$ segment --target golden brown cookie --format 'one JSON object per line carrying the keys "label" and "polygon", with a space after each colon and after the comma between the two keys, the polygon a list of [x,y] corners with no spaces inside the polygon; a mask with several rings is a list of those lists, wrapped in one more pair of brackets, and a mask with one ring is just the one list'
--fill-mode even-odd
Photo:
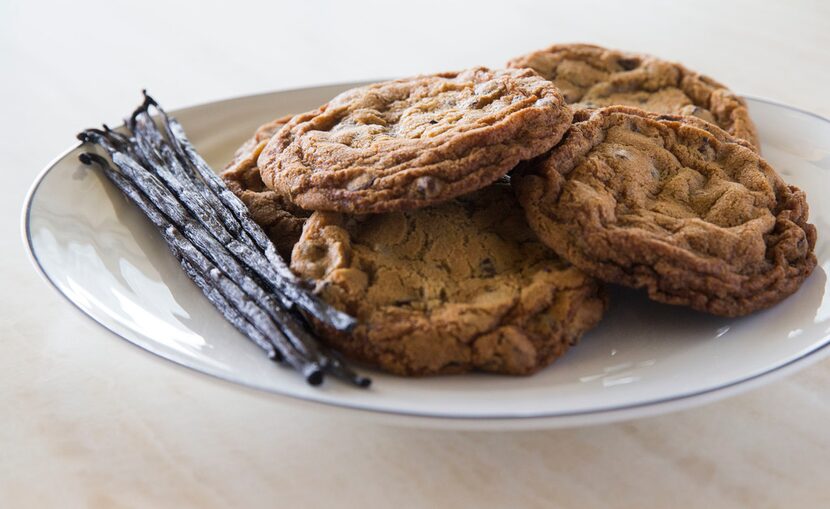
{"label": "golden brown cookie", "polygon": [[576,109],[623,105],[632,106],[657,113],[695,116],[717,125],[734,136],[744,139],[755,147],[759,147],[756,129],[750,118],[744,100],[716,81],[690,70],[679,64],[658,59],[652,56],[625,52],[584,44],[561,44],[515,58],[507,64],[513,68],[532,68],[551,81],[562,91],[566,101]]}
{"label": "golden brown cookie", "polygon": [[316,212],[307,220],[302,237],[294,249],[291,269],[316,283],[316,291],[328,302],[360,319],[351,335],[320,330],[327,343],[350,356],[396,374],[421,375],[479,370],[518,375],[530,374],[552,362],[599,321],[607,303],[599,283],[556,256],[536,238],[528,226],[509,186],[497,184],[436,206],[409,211],[367,216],[349,216],[328,212]]}
{"label": "golden brown cookie", "polygon": [[554,86],[529,69],[494,71],[482,67],[461,72],[431,75],[380,83],[349,90],[317,110],[296,116],[271,139],[259,158],[259,165],[265,184],[305,209],[358,213],[373,213],[411,209],[441,202],[486,186],[512,169],[518,162],[542,154],[558,142],[571,120],[571,112]]}
{"label": "golden brown cookie", "polygon": [[557,147],[547,155],[517,169],[512,179],[531,227],[547,245],[582,270],[602,280],[646,289],[651,299],[727,316],[743,315],[772,305],[794,292],[815,267],[815,227],[807,223],[808,207],[803,191],[787,185],[769,165],[747,146],[711,124],[702,130],[694,121],[650,114],[636,108],[614,107],[594,110],[586,120],[574,124]]}
{"label": "golden brown cookie", "polygon": [[292,116],[286,116],[263,125],[258,128],[253,137],[248,140],[239,148],[221,176],[229,189],[240,198],[248,208],[252,218],[267,234],[282,257],[288,260],[294,245],[300,237],[303,225],[309,213],[285,200],[279,195],[265,186],[261,178],[256,162],[259,155],[267,142]]}
{"label": "golden brown cookie", "polygon": [[225,167],[226,170],[236,166],[243,160],[253,157],[254,164],[265,145],[275,133],[293,117],[293,115],[287,115],[266,123],[258,127],[253,136],[247,140],[236,150],[232,159]]}

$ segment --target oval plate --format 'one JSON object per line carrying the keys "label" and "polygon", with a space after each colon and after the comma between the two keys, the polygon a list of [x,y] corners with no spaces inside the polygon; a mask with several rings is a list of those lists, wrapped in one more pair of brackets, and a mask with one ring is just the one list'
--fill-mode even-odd
{"label": "oval plate", "polygon": [[[533,377],[515,378],[480,374],[409,379],[375,373],[371,390],[360,390],[332,381],[320,388],[309,387],[293,372],[269,362],[260,350],[224,321],[183,272],[149,222],[102,177],[79,163],[77,146],[59,157],[40,174],[29,193],[23,212],[23,234],[34,263],[43,276],[76,307],[115,334],[172,362],[237,384],[293,398],[358,410],[399,422],[438,427],[508,429],[582,425],[656,414],[722,398],[799,368],[830,350],[830,295],[827,291],[828,245],[825,239],[830,211],[819,198],[830,186],[830,121],[803,111],[757,99],[749,99],[750,111],[759,128],[764,155],[786,180],[804,189],[810,198],[811,220],[818,228],[818,267],[797,293],[773,308],[741,319],[720,318],[648,301],[641,292],[615,288],[611,291],[611,308],[600,324],[563,358]],[[284,114],[311,110],[354,83],[236,98],[174,111],[195,145],[214,168],[222,168],[237,147],[260,124]]]}

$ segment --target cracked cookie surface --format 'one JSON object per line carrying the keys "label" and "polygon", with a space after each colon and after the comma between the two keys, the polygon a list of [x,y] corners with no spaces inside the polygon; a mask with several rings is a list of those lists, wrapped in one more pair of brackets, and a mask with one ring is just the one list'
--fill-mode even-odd
{"label": "cracked cookie surface", "polygon": [[755,147],[759,147],[756,129],[750,118],[744,100],[713,79],[694,72],[679,64],[658,59],[652,56],[625,52],[584,44],[561,44],[515,58],[508,63],[509,68],[532,68],[551,81],[561,90],[567,103],[577,109],[622,105],[631,106],[658,113],[695,116],[717,125],[732,135],[747,141]]}
{"label": "cracked cookie surface", "polygon": [[646,289],[652,299],[725,316],[739,316],[773,305],[795,291],[815,267],[815,227],[808,223],[808,206],[803,191],[787,185],[767,163],[744,144],[714,126],[704,130],[682,119],[651,114],[634,108],[612,107],[593,111],[571,127],[561,143],[547,155],[517,169],[512,179],[531,227],[548,246],[585,272],[606,281]]}
{"label": "cracked cookie surface", "polygon": [[346,91],[317,110],[296,116],[272,138],[257,161],[265,184],[304,209],[357,213],[374,213],[413,209],[444,201],[486,186],[511,170],[518,162],[540,155],[556,144],[570,123],[572,114],[555,86],[529,69],[492,71],[483,67],[460,72],[429,75],[375,84]]}
{"label": "cracked cookie surface", "polygon": [[411,211],[354,217],[328,212],[315,212],[308,221],[293,254],[291,269],[316,283],[316,291],[330,304],[359,318],[359,324],[350,335],[320,330],[326,341],[349,356],[397,374],[420,375],[478,370],[511,374],[530,374],[552,362],[600,319],[606,305],[600,283],[563,261],[537,239],[527,224],[509,186],[498,184],[440,205]]}
{"label": "cracked cookie surface", "polygon": [[237,149],[232,160],[226,167],[221,176],[227,187],[242,200],[248,208],[252,218],[265,232],[274,244],[278,252],[284,259],[289,260],[293,246],[299,240],[304,222],[310,213],[292,204],[270,189],[263,183],[257,163],[257,158],[269,140],[292,116],[285,116],[260,126],[252,137]]}

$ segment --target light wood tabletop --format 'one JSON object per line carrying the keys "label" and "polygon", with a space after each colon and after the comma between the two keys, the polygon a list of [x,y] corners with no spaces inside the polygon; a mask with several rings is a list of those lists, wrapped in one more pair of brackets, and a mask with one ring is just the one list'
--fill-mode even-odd
{"label": "light wood tabletop", "polygon": [[830,3],[818,1],[576,2],[489,1],[345,2],[190,2],[158,1],[32,2],[0,1],[0,152],[4,182],[0,190],[0,339],[0,507],[632,507],[830,507],[830,360],[825,359],[792,376],[732,398],[690,410],[634,421],[574,429],[501,433],[423,430],[375,424],[318,408],[298,406],[186,371],[120,340],[78,312],[38,277],[22,246],[19,221],[24,195],[41,168],[72,143],[79,129],[104,122],[114,123],[138,102],[141,88],[146,87],[170,109],[233,96],[318,84],[400,76],[480,65],[498,66],[512,56],[557,42],[588,42],[653,54],[682,62],[725,83],[741,94],[771,99],[830,117]]}

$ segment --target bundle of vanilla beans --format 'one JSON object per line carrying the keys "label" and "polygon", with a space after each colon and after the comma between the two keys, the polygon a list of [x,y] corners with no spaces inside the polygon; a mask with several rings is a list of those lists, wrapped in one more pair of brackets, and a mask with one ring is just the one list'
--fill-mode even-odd
{"label": "bundle of vanilla beans", "polygon": [[[311,332],[306,316],[338,330],[348,331],[356,324],[353,318],[329,306],[314,295],[290,270],[262,229],[251,219],[245,206],[223,183],[189,142],[180,123],[168,114],[145,91],[143,104],[137,108],[126,122],[126,130],[116,131],[109,128],[85,130],[77,136],[82,141],[100,147],[110,158],[91,152],[81,153],[80,160],[85,164],[98,166],[110,181],[138,206],[157,228],[187,274],[228,321],[265,351],[271,359],[288,365],[303,375],[310,385],[319,385],[327,373],[361,387],[367,387],[371,381],[349,368],[336,353],[319,344]],[[161,128],[150,114],[153,108],[159,113]]]}

